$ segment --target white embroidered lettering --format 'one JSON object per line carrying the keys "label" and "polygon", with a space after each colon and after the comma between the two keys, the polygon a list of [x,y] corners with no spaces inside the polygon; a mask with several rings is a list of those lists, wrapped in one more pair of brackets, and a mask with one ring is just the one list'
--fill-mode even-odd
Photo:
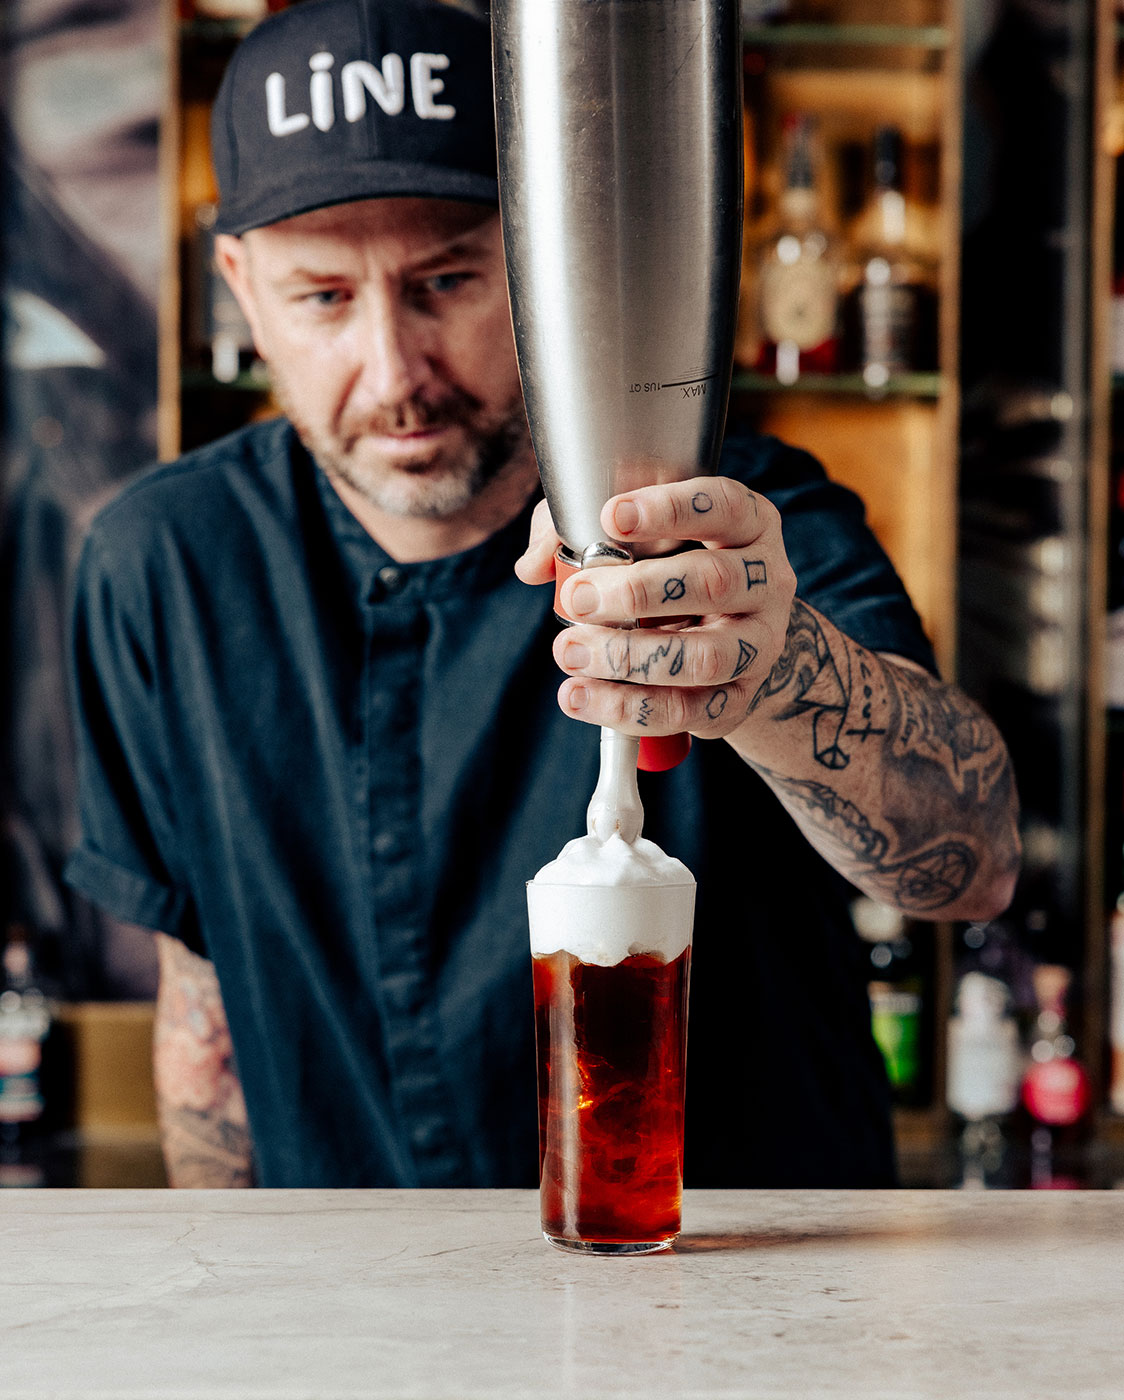
{"label": "white embroidered lettering", "polygon": [[329,131],[334,124],[335,115],[332,82],[330,70],[335,61],[332,54],[320,51],[309,59],[309,66],[313,71],[310,80],[310,100],[312,120],[315,126],[321,131]]}
{"label": "white embroidered lettering", "polygon": [[309,115],[302,113],[286,114],[285,79],[281,73],[275,72],[267,77],[265,86],[267,111],[267,121],[270,132],[275,136],[284,136],[304,129],[309,123]]}
{"label": "white embroidered lettering", "polygon": [[397,115],[403,110],[405,99],[405,72],[402,58],[396,54],[386,54],[383,59],[381,70],[365,60],[355,60],[346,64],[341,71],[344,115],[347,121],[354,122],[362,118],[366,110],[366,92],[370,93],[384,113],[391,116]]}
{"label": "white embroidered lettering", "polygon": [[444,81],[433,76],[434,71],[449,68],[449,58],[442,54],[415,53],[411,56],[410,68],[413,102],[416,113],[420,118],[452,119],[456,113],[452,105],[435,103],[434,97],[445,89]]}

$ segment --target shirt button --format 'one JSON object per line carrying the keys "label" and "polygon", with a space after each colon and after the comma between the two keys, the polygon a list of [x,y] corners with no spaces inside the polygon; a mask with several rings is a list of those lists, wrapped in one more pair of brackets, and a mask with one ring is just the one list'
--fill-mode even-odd
{"label": "shirt button", "polygon": [[403,584],[404,580],[403,571],[395,566],[385,566],[378,571],[377,577],[387,593],[397,592]]}
{"label": "shirt button", "polygon": [[372,847],[375,854],[383,857],[391,855],[395,852],[398,846],[398,838],[396,833],[388,830],[380,832],[373,838]]}
{"label": "shirt button", "polygon": [[417,1124],[411,1131],[411,1139],[416,1147],[423,1150],[434,1146],[442,1136],[442,1127],[440,1123],[433,1120]]}

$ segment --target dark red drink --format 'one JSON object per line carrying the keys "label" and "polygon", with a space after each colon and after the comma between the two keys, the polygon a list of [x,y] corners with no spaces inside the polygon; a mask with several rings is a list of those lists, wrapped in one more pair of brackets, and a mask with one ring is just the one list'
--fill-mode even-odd
{"label": "dark red drink", "polygon": [[690,947],[668,964],[650,955],[634,955],[611,967],[584,964],[565,951],[533,957],[538,1071],[542,1229],[551,1241],[601,1252],[634,1252],[666,1246],[680,1231],[682,1184],[684,1080]]}

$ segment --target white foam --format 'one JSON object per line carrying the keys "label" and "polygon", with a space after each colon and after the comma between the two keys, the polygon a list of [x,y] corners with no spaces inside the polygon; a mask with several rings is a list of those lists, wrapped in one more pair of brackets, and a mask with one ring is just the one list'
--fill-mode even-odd
{"label": "white foam", "polygon": [[696,881],[684,863],[664,853],[658,845],[642,837],[628,843],[617,833],[604,842],[590,835],[570,841],[556,859],[541,869],[528,887],[532,954],[542,957],[563,949],[587,964],[613,966],[630,956],[647,953],[669,963],[690,944]]}

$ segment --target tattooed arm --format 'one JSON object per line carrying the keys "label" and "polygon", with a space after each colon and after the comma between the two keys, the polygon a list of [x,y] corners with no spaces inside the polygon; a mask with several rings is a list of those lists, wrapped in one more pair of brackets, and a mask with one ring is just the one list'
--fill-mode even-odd
{"label": "tattooed arm", "polygon": [[[1006,748],[994,725],[964,694],[904,660],[869,652],[796,597],[796,581],[784,549],[779,513],[767,500],[729,479],[714,478],[636,491],[608,502],[601,519],[614,538],[631,541],[698,540],[706,550],[578,574],[562,590],[562,604],[581,624],[559,634],[554,655],[572,678],[562,685],[559,703],[573,716],[634,734],[688,731],[702,738],[724,738],[768,783],[820,853],[862,890],[917,917],[992,918],[1008,905],[1018,869],[1017,800]],[[548,534],[540,522],[519,573],[529,581],[541,581]],[[688,625],[624,631],[622,623],[692,614]]]}
{"label": "tattooed arm", "polygon": [[764,777],[814,845],[848,878],[867,893],[916,917],[989,918],[1001,912],[1010,901],[1019,865],[1016,794],[1006,748],[994,725],[963,693],[906,661],[876,654],[856,644],[813,609],[795,599],[783,652],[751,701],[745,721],[727,736],[734,749]]}
{"label": "tattooed arm", "polygon": [[189,950],[177,939],[157,933],[159,977],[154,1036],[154,1075],[163,1150],[170,1184],[174,1187],[243,1187],[252,1185],[251,1145],[244,1099],[234,1062],[232,1044],[213,964]]}

